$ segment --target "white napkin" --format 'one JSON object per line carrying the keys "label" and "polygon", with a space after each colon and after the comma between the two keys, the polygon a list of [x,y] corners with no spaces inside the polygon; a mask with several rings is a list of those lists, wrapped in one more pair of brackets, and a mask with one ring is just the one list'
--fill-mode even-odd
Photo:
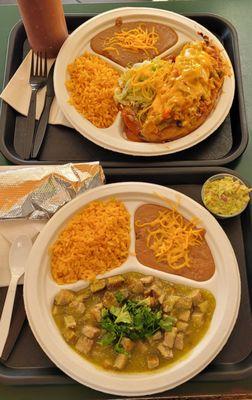
{"label": "white napkin", "polygon": [[[38,234],[43,228],[47,221],[43,221],[15,220],[11,220],[9,221],[1,221],[0,224],[0,287],[8,286],[10,281],[9,258],[9,253],[11,245],[15,238],[21,234],[24,234],[29,236],[34,243]],[[23,278],[19,279],[19,284],[23,283]]]}
{"label": "white napkin", "polygon": [[[31,94],[31,87],[29,83],[30,70],[31,60],[31,51],[30,51],[9,82],[1,94],[0,97],[17,111],[23,115],[27,115],[28,113],[29,106]],[[72,127],[71,125],[64,116],[59,107],[57,103],[56,98],[54,98],[51,108],[50,112],[49,121],[50,124],[58,124],[67,126]],[[43,109],[46,90],[46,86],[38,92],[37,97],[36,119],[39,119]],[[48,71],[55,60],[49,58],[48,63]]]}

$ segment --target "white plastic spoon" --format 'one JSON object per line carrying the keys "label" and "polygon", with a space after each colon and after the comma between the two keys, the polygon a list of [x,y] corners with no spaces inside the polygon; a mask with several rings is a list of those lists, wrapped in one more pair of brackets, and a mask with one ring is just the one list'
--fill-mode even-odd
{"label": "white plastic spoon", "polygon": [[19,235],[14,241],[11,246],[9,257],[9,265],[11,273],[11,279],[6,297],[5,302],[2,313],[0,323],[0,357],[1,357],[8,335],[12,314],[17,284],[19,279],[24,273],[25,269],[25,265],[30,251],[32,247],[32,241],[28,236],[24,235]]}

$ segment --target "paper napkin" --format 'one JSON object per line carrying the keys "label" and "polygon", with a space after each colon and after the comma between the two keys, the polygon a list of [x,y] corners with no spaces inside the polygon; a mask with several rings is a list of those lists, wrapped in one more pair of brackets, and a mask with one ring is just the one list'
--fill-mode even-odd
{"label": "paper napkin", "polygon": [[[18,220],[9,220],[5,221],[0,221],[0,287],[4,286],[8,286],[10,281],[9,258],[9,253],[12,242],[14,241],[16,237],[22,234],[28,235],[31,239],[34,242],[38,234],[43,228],[47,221],[40,221]],[[19,281],[19,284],[24,282],[22,277]]]}
{"label": "paper napkin", "polygon": [[[31,58],[31,51],[30,51],[9,82],[1,94],[0,97],[12,107],[17,111],[23,115],[27,115],[29,107],[31,94],[31,87],[29,83],[30,72]],[[71,128],[71,125],[64,116],[59,107],[57,103],[56,98],[54,98],[51,108],[50,112],[49,121],[50,124],[58,124],[67,126]],[[38,92],[37,97],[36,119],[39,119],[43,109],[46,91],[46,86]],[[48,71],[55,60],[49,58],[48,63]]]}

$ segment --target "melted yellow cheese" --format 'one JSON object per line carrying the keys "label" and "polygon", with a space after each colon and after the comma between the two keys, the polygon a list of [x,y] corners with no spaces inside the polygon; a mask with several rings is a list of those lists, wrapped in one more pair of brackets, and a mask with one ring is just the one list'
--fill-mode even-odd
{"label": "melted yellow cheese", "polygon": [[212,102],[214,93],[219,90],[223,83],[225,73],[223,61],[217,49],[208,46],[202,41],[186,44],[180,53],[176,58],[173,68],[171,76],[157,93],[149,112],[143,128],[143,132],[150,132],[154,125],[158,129],[157,125],[166,119],[179,120],[186,126],[191,124],[204,113],[204,106],[208,106]]}

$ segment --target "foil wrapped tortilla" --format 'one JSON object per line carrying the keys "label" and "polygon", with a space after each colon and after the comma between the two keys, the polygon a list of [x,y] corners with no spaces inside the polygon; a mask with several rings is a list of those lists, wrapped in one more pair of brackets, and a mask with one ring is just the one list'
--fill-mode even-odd
{"label": "foil wrapped tortilla", "polygon": [[83,163],[75,164],[70,163],[63,165],[20,167],[9,167],[0,171],[0,218],[2,220],[23,218],[33,220],[48,219],[64,205],[77,196],[87,190],[103,184],[105,179],[102,167],[97,163],[91,163],[87,164]]}

